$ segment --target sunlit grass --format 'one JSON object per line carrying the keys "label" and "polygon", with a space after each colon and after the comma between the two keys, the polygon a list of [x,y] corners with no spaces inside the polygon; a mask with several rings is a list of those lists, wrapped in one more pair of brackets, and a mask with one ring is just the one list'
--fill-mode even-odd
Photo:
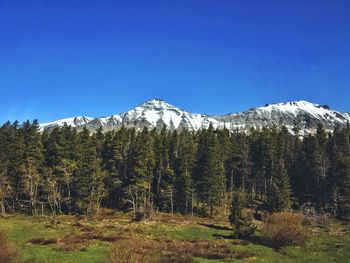
{"label": "sunlit grass", "polygon": [[[232,251],[245,252],[253,252],[254,256],[248,259],[236,260],[212,260],[196,258],[196,262],[322,262],[349,262],[350,254],[350,238],[349,223],[333,220],[323,227],[316,228],[303,246],[288,246],[277,251],[261,243],[258,231],[248,244],[241,244],[233,239],[230,230],[224,230],[198,224],[196,220],[171,224],[168,220],[136,223],[118,216],[102,219],[77,218],[70,216],[60,216],[57,220],[60,224],[52,224],[52,218],[13,216],[7,218],[0,218],[0,230],[5,230],[11,243],[17,248],[17,256],[14,262],[105,262],[113,242],[108,242],[92,239],[85,250],[56,251],[57,244],[41,245],[29,244],[28,241],[35,238],[54,238],[59,240],[68,235],[78,235],[84,233],[82,227],[78,227],[77,222],[85,227],[89,227],[94,231],[107,235],[121,235],[125,238],[131,238],[136,237],[142,240],[157,240],[161,241],[172,240],[180,242],[205,241],[215,242],[215,240],[222,240],[228,243]],[[212,225],[221,225],[213,220],[212,219]],[[120,240],[115,242],[124,242]]]}

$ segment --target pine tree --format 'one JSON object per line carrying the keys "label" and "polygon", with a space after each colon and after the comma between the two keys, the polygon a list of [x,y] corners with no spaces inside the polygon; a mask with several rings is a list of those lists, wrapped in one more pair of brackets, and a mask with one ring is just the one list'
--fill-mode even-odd
{"label": "pine tree", "polygon": [[236,188],[242,188],[246,191],[248,187],[251,193],[254,187],[251,184],[252,180],[251,179],[252,172],[251,174],[252,165],[250,151],[250,147],[249,143],[248,138],[245,134],[237,133],[234,136],[234,145],[236,145],[232,154],[231,164],[233,168],[234,179],[235,183],[234,183]]}
{"label": "pine tree", "polygon": [[316,183],[315,185],[316,191],[315,191],[317,207],[324,207],[326,202],[324,193],[326,192],[326,177],[329,166],[329,162],[327,154],[327,135],[321,124],[319,124],[315,136],[316,140],[315,159],[315,179]]}
{"label": "pine tree", "polygon": [[350,213],[350,195],[349,191],[350,183],[350,129],[348,125],[347,127],[341,130],[337,129],[333,132],[333,136],[330,137],[328,144],[328,157],[330,160],[330,164],[327,175],[326,180],[327,190],[327,202],[333,215],[338,216],[348,216]]}
{"label": "pine tree", "polygon": [[300,154],[297,163],[297,176],[295,188],[296,192],[296,195],[301,202],[302,203],[310,202],[315,206],[317,202],[317,180],[318,176],[317,165],[317,142],[315,136],[311,135],[307,135],[303,140]]}
{"label": "pine tree", "polygon": [[108,197],[106,199],[105,205],[109,207],[116,208],[119,204],[120,195],[121,191],[123,170],[123,157],[122,138],[119,137],[121,133],[115,133],[115,131],[110,131],[105,134],[103,143],[101,147],[101,151],[102,167],[106,172],[106,182],[105,180],[106,193],[108,193]]}
{"label": "pine tree", "polygon": [[245,193],[243,189],[239,188],[236,192],[235,190],[232,198],[231,213],[229,216],[229,220],[233,228],[234,235],[235,235],[241,238],[248,237],[254,233],[256,229],[256,227],[253,221],[253,217],[251,212],[245,207],[247,206]]}
{"label": "pine tree", "polygon": [[350,191],[349,193],[350,185],[350,156],[346,156],[348,157],[339,157],[335,164],[336,168],[336,172],[338,177],[336,185],[335,194],[336,192],[337,206],[336,213],[334,213],[338,216],[349,216],[350,214]]}
{"label": "pine tree", "polygon": [[74,179],[73,183],[74,187],[73,188],[74,196],[73,200],[76,207],[80,212],[84,212],[88,215],[90,215],[94,212],[98,213],[102,198],[106,195],[104,184],[106,174],[102,167],[102,161],[99,157],[99,154],[95,146],[98,144],[96,137],[90,135],[90,133],[85,127],[79,135],[79,141],[80,147],[78,155],[79,156],[77,164],[77,175]]}
{"label": "pine tree", "polygon": [[71,214],[73,209],[72,190],[74,179],[74,175],[76,175],[77,171],[77,161],[64,158],[60,160],[60,162],[53,168],[53,172],[57,177],[56,179],[58,184],[60,200],[60,204],[59,206],[61,210],[66,212],[67,213]]}
{"label": "pine tree", "polygon": [[196,185],[198,197],[200,201],[209,206],[209,211],[210,215],[213,215],[215,207],[219,204],[221,200],[222,187],[222,175],[224,167],[220,159],[220,152],[219,143],[216,136],[211,124],[208,129],[201,134],[199,139],[197,156],[196,167],[197,180]]}
{"label": "pine tree", "polygon": [[284,160],[280,159],[275,169],[272,183],[271,188],[268,192],[267,197],[267,207],[270,212],[277,212],[290,209],[291,205],[291,192],[288,174],[284,164]]}
{"label": "pine tree", "polygon": [[7,176],[7,167],[6,163],[1,162],[0,165],[0,199],[1,213],[4,215],[6,212],[6,208],[5,203],[6,205],[6,200],[11,197],[12,191],[12,187],[11,187],[9,178]]}
{"label": "pine tree", "polygon": [[195,159],[195,153],[196,147],[194,139],[192,134],[185,130],[182,130],[179,136],[179,144],[177,157],[173,165],[176,177],[174,186],[175,188],[175,206],[177,211],[184,213],[188,213],[190,210],[193,215],[194,199],[195,199],[193,185],[193,170]]}
{"label": "pine tree", "polygon": [[151,188],[153,179],[153,172],[155,164],[155,159],[153,147],[154,147],[154,142],[147,128],[145,128],[139,133],[138,133],[135,140],[131,146],[130,151],[130,173],[129,182],[127,190],[132,199],[134,213],[140,213],[141,217],[145,216],[147,217],[150,215],[148,214],[153,208],[153,204]]}
{"label": "pine tree", "polygon": [[32,124],[28,121],[22,125],[22,130],[24,137],[24,155],[23,162],[20,167],[21,181],[21,188],[25,194],[24,198],[28,200],[29,209],[33,215],[37,215],[38,201],[39,187],[41,186],[43,166],[43,148],[41,143],[41,139],[39,131],[39,125],[36,119]]}
{"label": "pine tree", "polygon": [[225,216],[227,211],[226,211],[230,204],[230,201],[232,197],[230,189],[231,165],[230,161],[231,157],[232,142],[229,130],[225,128],[224,129],[216,131],[218,140],[219,141],[220,155],[220,159],[222,167],[223,167],[221,177],[221,192],[222,200],[221,202],[223,206],[224,204],[224,210]]}
{"label": "pine tree", "polygon": [[173,211],[174,203],[173,204],[174,191],[174,187],[173,187],[175,179],[173,168],[170,163],[170,137],[165,125],[163,128],[158,133],[154,131],[153,134],[154,140],[155,168],[154,175],[153,188],[153,192],[155,196],[155,205],[164,211],[169,210]]}

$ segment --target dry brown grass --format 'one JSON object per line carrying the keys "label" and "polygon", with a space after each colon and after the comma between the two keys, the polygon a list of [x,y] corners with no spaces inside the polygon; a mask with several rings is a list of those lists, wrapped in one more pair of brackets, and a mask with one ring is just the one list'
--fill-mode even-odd
{"label": "dry brown grass", "polygon": [[123,239],[126,235],[123,233],[108,234],[110,235],[105,234],[93,227],[80,224],[76,226],[79,230],[79,232],[74,231],[73,233],[57,238],[45,238],[41,237],[35,238],[28,240],[28,244],[39,245],[49,245],[54,244],[56,245],[52,248],[57,251],[71,251],[75,250],[84,251],[92,244],[97,240],[107,242],[114,242],[118,240]]}
{"label": "dry brown grass", "polygon": [[135,239],[124,240],[117,244],[111,251],[110,257],[108,262],[126,263],[127,262],[178,262],[176,263],[185,262],[193,262],[193,257],[200,257],[208,259],[246,259],[255,256],[253,253],[241,251],[232,251],[229,247],[229,243],[224,241],[187,241],[159,240],[133,238]]}
{"label": "dry brown grass", "polygon": [[136,248],[135,246],[131,246],[130,247],[128,243],[119,243],[115,245],[114,245],[110,251],[109,258],[108,256],[107,262],[110,263],[150,263],[154,262],[151,256],[144,254],[141,250]]}
{"label": "dry brown grass", "polygon": [[31,244],[47,245],[51,244],[55,244],[57,243],[57,239],[53,238],[47,238],[49,239],[41,238],[34,238],[36,239],[32,239],[27,242]]}
{"label": "dry brown grass", "polygon": [[185,254],[181,255],[176,255],[166,256],[164,255],[157,259],[157,263],[191,263],[195,262],[194,257],[190,254]]}
{"label": "dry brown grass", "polygon": [[330,235],[334,236],[338,236],[345,235],[347,232],[347,228],[345,226],[341,225],[334,225],[326,231]]}
{"label": "dry brown grass", "polygon": [[85,251],[92,243],[91,241],[97,240],[101,241],[110,242],[114,242],[118,240],[123,239],[123,236],[118,234],[110,235],[104,235],[100,232],[95,230],[90,230],[92,231],[82,233],[80,234],[75,234],[67,235],[59,239],[58,239],[56,247],[54,249],[58,251],[69,251],[76,250]]}
{"label": "dry brown grass", "polygon": [[264,224],[261,231],[264,242],[269,246],[274,248],[278,248],[289,245],[298,245],[302,244],[305,240],[308,232],[306,228],[303,224],[304,219],[303,215],[289,212],[282,212],[276,213],[270,215],[264,220]]}
{"label": "dry brown grass", "polygon": [[90,245],[90,244],[89,240],[81,239],[80,237],[72,235],[73,236],[66,236],[59,240],[59,241],[55,247],[54,246],[54,250],[59,251],[71,251],[75,250],[82,251],[86,251],[86,250]]}
{"label": "dry brown grass", "polygon": [[248,241],[244,240],[235,239],[237,240],[232,240],[232,242],[230,242],[234,245],[241,246],[246,246],[250,244]]}
{"label": "dry brown grass", "polygon": [[4,231],[0,231],[0,263],[7,263],[12,261],[16,253],[15,254],[15,250],[11,245],[8,240],[5,232]]}

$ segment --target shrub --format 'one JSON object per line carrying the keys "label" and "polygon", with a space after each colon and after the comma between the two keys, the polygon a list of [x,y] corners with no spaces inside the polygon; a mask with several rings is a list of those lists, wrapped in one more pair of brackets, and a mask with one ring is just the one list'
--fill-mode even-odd
{"label": "shrub", "polygon": [[304,224],[312,226],[323,225],[325,224],[330,217],[330,214],[327,213],[323,210],[316,210],[313,204],[309,203],[305,203],[300,207],[299,212],[303,214],[304,216]]}
{"label": "shrub", "polygon": [[274,248],[278,248],[289,245],[298,245],[302,244],[305,240],[307,236],[307,230],[303,224],[304,219],[303,215],[289,212],[280,212],[269,215],[264,221],[264,224],[262,230],[262,237],[265,243],[269,246]]}
{"label": "shrub", "polygon": [[233,225],[234,233],[237,236],[241,238],[245,238],[250,236],[255,233],[256,227],[256,226],[253,221],[253,217],[251,212],[246,209],[243,209],[241,212],[239,217],[237,218],[236,219]]}
{"label": "shrub", "polygon": [[10,244],[5,233],[6,232],[0,231],[0,263],[6,263],[11,262],[15,255],[15,252],[13,248]]}
{"label": "shrub", "polygon": [[152,208],[148,206],[144,207],[146,208],[141,209],[138,211],[136,211],[134,219],[137,222],[139,222],[143,220],[149,220],[153,218],[153,214],[154,212]]}

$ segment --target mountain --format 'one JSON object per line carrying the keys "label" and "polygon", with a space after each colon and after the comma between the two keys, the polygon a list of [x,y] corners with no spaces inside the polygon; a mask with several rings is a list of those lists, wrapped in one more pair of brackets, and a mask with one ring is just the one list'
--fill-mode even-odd
{"label": "mountain", "polygon": [[129,111],[110,116],[93,118],[82,116],[73,118],[63,119],[40,125],[42,130],[50,130],[58,126],[69,125],[79,129],[85,127],[92,131],[94,131],[101,127],[105,131],[119,128],[123,126],[141,128],[145,127],[152,128],[161,128],[164,124],[170,129],[183,129],[196,130],[208,128],[211,123],[214,128],[227,128],[232,131],[236,130],[246,132],[253,128],[259,129],[265,127],[279,127],[286,126],[291,132],[296,126],[300,129],[302,134],[314,133],[318,124],[322,124],[324,128],[331,131],[337,126],[343,126],[350,122],[350,114],[336,111],[331,109],[325,105],[324,106],[304,101],[287,102],[275,104],[268,104],[262,107],[252,108],[243,112],[220,115],[197,114],[188,112],[159,99],[154,99],[148,101]]}
{"label": "mountain", "polygon": [[350,122],[350,114],[336,111],[331,109],[326,105],[321,105],[304,101],[295,101],[291,102],[287,102],[275,104],[268,104],[262,107],[252,108],[243,112],[218,116],[214,116],[215,119],[221,122],[225,122],[230,124],[230,130],[235,129],[243,131],[247,131],[253,128],[260,129],[264,127],[271,127],[275,126],[279,127],[286,126],[288,130],[292,131],[296,127],[300,129],[302,134],[312,133],[316,131],[318,124],[322,124],[325,129],[332,131],[337,126],[343,126]]}
{"label": "mountain", "polygon": [[83,116],[77,116],[79,117],[67,118],[58,120],[40,125],[41,128],[44,129],[50,129],[54,127],[59,126],[68,125],[74,127],[84,126],[85,125],[94,119],[94,118]]}

